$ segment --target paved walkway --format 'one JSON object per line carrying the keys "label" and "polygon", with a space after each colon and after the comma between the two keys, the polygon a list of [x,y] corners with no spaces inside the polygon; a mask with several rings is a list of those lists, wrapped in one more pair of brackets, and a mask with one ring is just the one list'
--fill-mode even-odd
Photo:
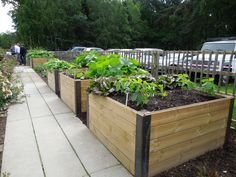
{"label": "paved walkway", "polygon": [[23,103],[13,105],[9,108],[8,115],[4,148],[2,169],[2,173],[6,172],[10,173],[10,177],[89,177],[132,177],[127,171],[107,149],[93,136],[87,128],[55,94],[50,90],[45,82],[29,67],[17,67],[15,71],[22,81],[24,85],[24,91],[26,96],[23,100]]}

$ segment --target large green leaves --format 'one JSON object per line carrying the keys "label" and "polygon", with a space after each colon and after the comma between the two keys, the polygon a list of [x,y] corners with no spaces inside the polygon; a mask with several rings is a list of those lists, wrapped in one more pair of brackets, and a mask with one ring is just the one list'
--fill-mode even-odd
{"label": "large green leaves", "polygon": [[140,74],[148,74],[148,72],[139,68],[139,64],[136,60],[132,59],[128,59],[115,54],[111,55],[109,55],[99,56],[96,61],[97,62],[92,62],[88,65],[89,67],[88,76],[92,78],[104,77],[115,76],[133,75]]}
{"label": "large green leaves", "polygon": [[87,52],[81,53],[74,59],[73,63],[75,64],[79,67],[88,67],[89,63],[93,62],[97,61],[95,60],[101,55],[99,54],[95,51],[90,51],[92,52]]}
{"label": "large green leaves", "polygon": [[52,58],[54,59],[50,59],[47,63],[44,64],[44,68],[49,71],[51,72],[55,70],[62,71],[63,71],[73,66],[73,65],[65,61],[57,59],[58,58]]}

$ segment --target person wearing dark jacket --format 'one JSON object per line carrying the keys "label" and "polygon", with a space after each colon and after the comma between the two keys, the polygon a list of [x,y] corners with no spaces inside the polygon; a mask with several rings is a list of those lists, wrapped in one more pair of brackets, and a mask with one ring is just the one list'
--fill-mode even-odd
{"label": "person wearing dark jacket", "polygon": [[20,47],[20,65],[26,65],[26,56],[27,50],[22,44]]}

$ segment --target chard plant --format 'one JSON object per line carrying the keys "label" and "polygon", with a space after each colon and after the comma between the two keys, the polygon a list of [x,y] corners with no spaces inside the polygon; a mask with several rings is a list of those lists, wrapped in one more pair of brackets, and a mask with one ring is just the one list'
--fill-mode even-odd
{"label": "chard plant", "polygon": [[92,81],[89,88],[89,91],[94,93],[98,95],[107,96],[111,94],[114,94],[116,90],[115,83],[116,85],[117,79],[116,77],[99,77],[101,78],[97,78]]}

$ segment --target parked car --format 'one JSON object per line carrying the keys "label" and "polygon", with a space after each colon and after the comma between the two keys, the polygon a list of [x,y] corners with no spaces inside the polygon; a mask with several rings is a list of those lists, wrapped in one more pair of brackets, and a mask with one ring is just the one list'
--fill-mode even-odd
{"label": "parked car", "polygon": [[83,50],[83,51],[87,52],[92,51],[105,51],[101,48],[93,47],[88,47]]}
{"label": "parked car", "polygon": [[78,52],[82,51],[87,47],[74,47],[70,50],[73,52]]}
{"label": "parked car", "polygon": [[165,52],[161,49],[157,48],[134,48],[133,50],[134,52],[132,56],[132,58],[136,58],[141,64],[145,69],[151,69],[152,65],[154,61],[153,60],[153,54],[154,52],[159,53],[159,61],[158,61],[159,63],[162,59],[163,61],[163,52]]}
{"label": "parked car", "polygon": [[[203,65],[203,68],[209,68],[210,70],[221,71],[226,71],[230,70],[231,72],[236,73],[236,54],[235,52],[233,56],[231,53],[235,51],[236,53],[236,40],[219,40],[217,41],[205,42],[202,47],[201,50],[202,53],[197,56],[193,56],[192,62],[190,58],[188,58],[189,65],[190,63],[192,66],[197,68]],[[224,52],[226,52],[225,56]]]}

